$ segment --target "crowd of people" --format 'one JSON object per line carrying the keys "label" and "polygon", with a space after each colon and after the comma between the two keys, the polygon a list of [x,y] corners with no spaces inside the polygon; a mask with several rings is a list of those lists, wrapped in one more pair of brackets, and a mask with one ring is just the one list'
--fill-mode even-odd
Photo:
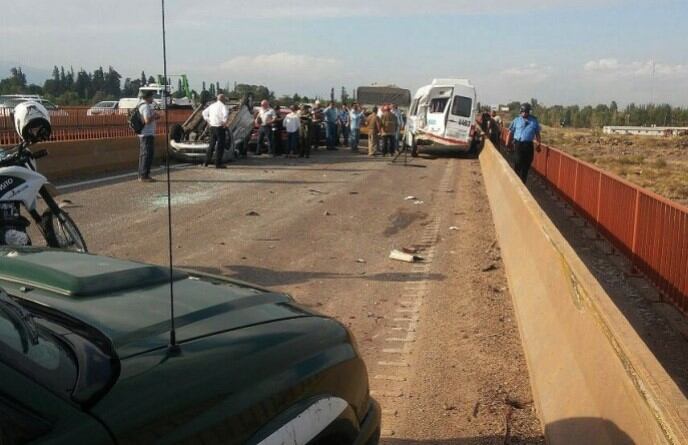
{"label": "crowd of people", "polygon": [[338,147],[346,146],[353,152],[358,152],[362,129],[367,129],[369,143],[368,156],[394,154],[398,147],[402,128],[404,124],[404,117],[396,105],[385,105],[379,108],[374,107],[370,113],[354,102],[350,105],[344,104],[338,107],[333,101],[323,108],[319,100],[311,106],[307,104],[290,106],[285,115],[278,106],[272,108],[267,100],[263,100],[255,116],[255,124],[258,128],[258,139],[256,143],[256,155],[266,153],[271,156],[300,157],[310,158],[311,151],[320,148],[322,141],[327,150],[338,150]]}
{"label": "crowd of people", "polygon": [[[395,103],[376,106],[369,112],[354,102],[350,107],[343,103],[339,108],[332,100],[324,109],[317,100],[312,108],[309,104],[291,106],[286,114],[282,113],[279,106],[273,108],[267,100],[263,100],[254,116],[254,121],[258,135],[255,150],[256,155],[266,154],[274,156],[309,158],[312,150],[318,150],[324,135],[326,150],[338,150],[338,146],[348,146],[352,152],[358,152],[362,128],[367,130],[368,156],[393,156],[400,148],[401,132],[405,122],[404,116]],[[505,145],[515,152],[514,168],[524,183],[533,158],[533,149],[539,150],[540,140],[540,127],[537,119],[530,115],[530,105],[526,103],[521,106],[520,115],[511,124]],[[214,153],[215,168],[224,168],[222,161],[225,148],[228,115],[224,95],[220,94],[215,102],[203,110],[203,118],[208,123],[210,139],[204,166],[210,165]],[[151,182],[150,171],[154,152],[153,145],[156,121],[158,117],[152,106],[152,94],[142,97],[139,109],[145,125],[140,135],[139,181]],[[479,115],[477,122],[483,133],[496,147],[500,147],[502,120],[495,110],[489,111],[485,110]],[[246,146],[239,155],[246,158]]]}

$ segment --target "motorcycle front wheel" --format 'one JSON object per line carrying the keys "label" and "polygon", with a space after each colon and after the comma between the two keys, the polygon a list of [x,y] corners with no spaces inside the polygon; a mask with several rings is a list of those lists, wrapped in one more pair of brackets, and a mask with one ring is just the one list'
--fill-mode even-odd
{"label": "motorcycle front wheel", "polygon": [[75,223],[66,212],[60,211],[60,215],[56,215],[52,210],[48,209],[41,216],[43,230],[48,246],[51,247],[72,250],[80,252],[87,252],[86,244],[84,239]]}

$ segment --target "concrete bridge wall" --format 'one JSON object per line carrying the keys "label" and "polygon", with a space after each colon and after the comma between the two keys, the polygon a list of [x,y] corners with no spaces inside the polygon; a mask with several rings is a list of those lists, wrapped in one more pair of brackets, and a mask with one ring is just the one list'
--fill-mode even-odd
{"label": "concrete bridge wall", "polygon": [[554,225],[544,213],[497,150],[488,141],[480,156],[480,161],[528,363],[535,401],[549,444],[688,444],[688,401]]}

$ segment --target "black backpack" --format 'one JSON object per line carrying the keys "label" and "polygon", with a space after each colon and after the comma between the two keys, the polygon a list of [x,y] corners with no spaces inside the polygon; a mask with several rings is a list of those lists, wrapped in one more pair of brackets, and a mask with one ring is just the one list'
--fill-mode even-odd
{"label": "black backpack", "polygon": [[128,117],[128,123],[130,128],[138,135],[140,135],[145,125],[144,121],[139,108],[140,108],[141,104],[138,104],[135,108],[130,111]]}

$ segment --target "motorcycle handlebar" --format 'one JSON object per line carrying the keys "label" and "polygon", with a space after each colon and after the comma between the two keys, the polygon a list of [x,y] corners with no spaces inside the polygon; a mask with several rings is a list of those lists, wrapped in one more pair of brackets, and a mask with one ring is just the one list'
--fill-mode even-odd
{"label": "motorcycle handlebar", "polygon": [[38,159],[44,157],[48,155],[48,153],[46,149],[42,149],[31,153],[31,157],[34,159]]}

